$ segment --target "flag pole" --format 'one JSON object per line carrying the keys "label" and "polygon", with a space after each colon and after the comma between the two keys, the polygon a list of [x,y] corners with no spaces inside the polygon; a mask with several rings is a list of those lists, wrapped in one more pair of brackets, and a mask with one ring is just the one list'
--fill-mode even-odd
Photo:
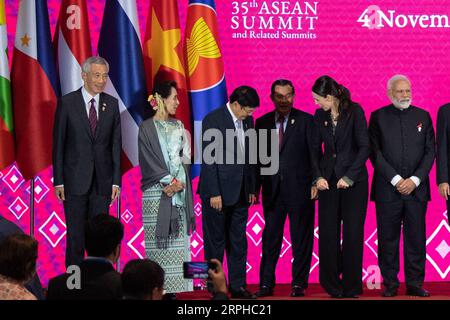
{"label": "flag pole", "polygon": [[34,207],[34,176],[31,180],[30,185],[30,236],[34,237],[34,222],[35,218]]}
{"label": "flag pole", "polygon": [[[119,188],[119,194],[117,198],[117,218],[120,222],[120,218],[121,196],[121,191]],[[116,265],[116,269],[119,273],[120,271],[120,254],[119,256]]]}

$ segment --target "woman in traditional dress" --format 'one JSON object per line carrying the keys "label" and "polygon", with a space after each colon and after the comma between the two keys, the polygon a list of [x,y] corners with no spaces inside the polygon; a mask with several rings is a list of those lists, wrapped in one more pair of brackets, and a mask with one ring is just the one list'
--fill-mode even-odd
{"label": "woman in traditional dress", "polygon": [[189,175],[189,166],[191,155],[190,143],[182,122],[173,118],[179,105],[176,83],[172,81],[167,81],[155,85],[149,100],[155,112],[154,116],[142,123],[139,129],[138,143],[139,149],[139,161],[142,175],[141,186],[143,197],[142,203],[146,253],[147,258],[157,262],[165,270],[165,283],[164,287],[167,299],[176,299],[176,293],[192,291],[193,285],[192,280],[183,279],[183,261],[191,261],[190,240],[190,234],[195,228],[195,219],[193,211],[191,182]]}

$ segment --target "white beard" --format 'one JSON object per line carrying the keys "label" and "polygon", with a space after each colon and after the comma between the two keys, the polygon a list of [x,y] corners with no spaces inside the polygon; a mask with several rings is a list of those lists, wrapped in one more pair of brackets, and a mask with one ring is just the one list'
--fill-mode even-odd
{"label": "white beard", "polygon": [[399,100],[395,99],[392,99],[392,102],[395,107],[402,110],[409,108],[411,104],[412,100],[413,99],[403,99]]}

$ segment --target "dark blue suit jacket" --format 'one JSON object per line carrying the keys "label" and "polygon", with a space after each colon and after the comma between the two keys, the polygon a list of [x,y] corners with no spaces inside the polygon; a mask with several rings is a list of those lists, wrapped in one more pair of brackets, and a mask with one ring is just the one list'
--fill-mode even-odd
{"label": "dark blue suit jacket", "polygon": [[[248,142],[246,142],[246,157],[244,165],[236,163],[238,146],[236,137],[233,141],[227,141],[233,149],[227,147],[226,131],[229,130],[235,131],[235,126],[231,115],[226,106],[224,106],[211,112],[203,119],[202,126],[202,155],[211,143],[215,143],[215,138],[210,141],[203,141],[205,132],[210,129],[215,129],[219,131],[223,138],[223,142],[217,150],[217,152],[213,152],[214,160],[211,164],[205,163],[205,159],[202,159],[201,171],[197,193],[205,200],[220,195],[224,206],[231,206],[237,204],[240,198],[241,189],[244,188],[245,195],[247,200],[249,194],[255,194],[255,170],[256,164],[249,164],[248,157]],[[253,117],[248,117],[243,121],[244,131],[254,128]],[[234,159],[232,164],[226,164],[227,153],[229,157]]]}
{"label": "dark blue suit jacket", "polygon": [[[300,206],[306,201],[310,201],[312,178],[311,168],[312,146],[312,138],[314,130],[313,116],[292,107],[284,134],[281,148],[273,151],[279,153],[279,168],[277,173],[273,175],[261,175],[259,168],[257,171],[257,192],[262,186],[262,199],[264,207],[271,207],[277,199],[282,199],[288,206]],[[275,110],[264,115],[256,120],[255,128],[258,132],[259,139],[261,139],[261,129],[271,130],[276,129],[275,118]],[[267,130],[267,137],[268,155],[272,154],[270,139],[270,132]]]}
{"label": "dark blue suit jacket", "polygon": [[317,132],[314,137],[314,146],[316,151],[314,152],[313,171],[314,180],[320,177],[329,180],[334,173],[337,179],[346,176],[354,182],[363,181],[368,179],[368,173],[365,165],[370,153],[370,145],[366,120],[363,109],[357,104],[352,104],[347,111],[342,112],[339,120],[335,129],[334,136],[331,117],[331,112],[318,109],[314,116]]}
{"label": "dark blue suit jacket", "polygon": [[121,145],[121,137],[120,114],[117,99],[105,93],[100,94],[98,119],[95,137],[91,133],[89,122],[82,94],[81,88],[64,96],[59,99],[55,117],[53,135],[53,163],[54,185],[64,185],[66,194],[81,195],[88,193],[95,173],[97,179],[99,195],[111,195],[113,185],[121,186],[121,169],[120,165]]}

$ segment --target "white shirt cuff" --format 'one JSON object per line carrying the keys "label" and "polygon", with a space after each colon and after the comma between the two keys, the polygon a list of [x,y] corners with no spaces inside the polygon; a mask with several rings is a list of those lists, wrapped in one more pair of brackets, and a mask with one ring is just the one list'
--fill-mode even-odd
{"label": "white shirt cuff", "polygon": [[417,187],[419,186],[421,182],[420,178],[419,178],[415,176],[411,176],[410,178],[414,183],[416,186]]}
{"label": "white shirt cuff", "polygon": [[64,187],[64,185],[58,185],[54,186],[54,188],[60,187]]}
{"label": "white shirt cuff", "polygon": [[395,187],[400,180],[403,179],[400,175],[396,175],[391,181],[391,184]]}
{"label": "white shirt cuff", "polygon": [[120,191],[120,186],[117,185],[113,185],[113,187],[115,187],[119,189]]}

